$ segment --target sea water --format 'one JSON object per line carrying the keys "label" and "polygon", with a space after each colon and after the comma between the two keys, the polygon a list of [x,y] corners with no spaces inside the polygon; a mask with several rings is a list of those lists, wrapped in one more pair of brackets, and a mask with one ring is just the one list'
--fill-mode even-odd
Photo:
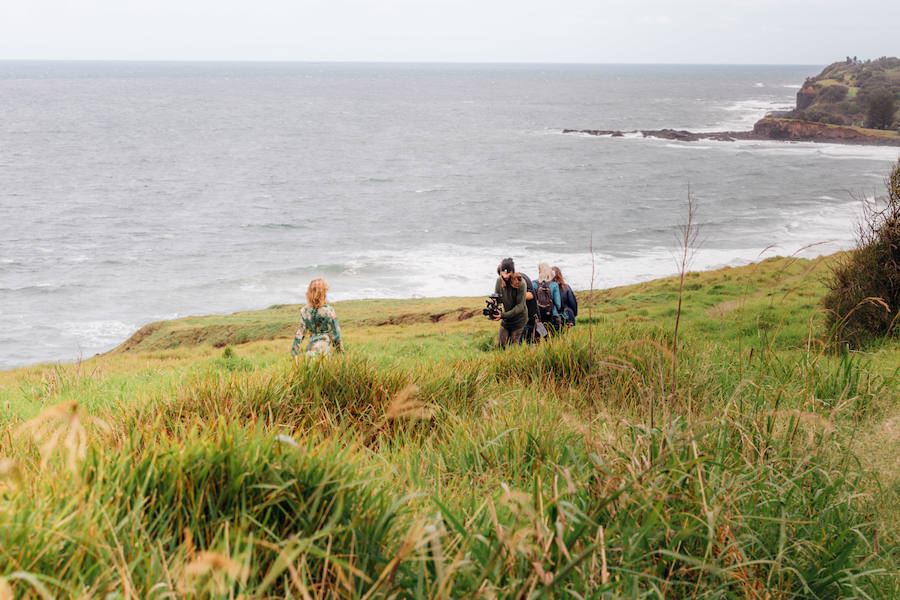
{"label": "sea water", "polygon": [[482,295],[492,291],[499,259],[512,255],[521,271],[534,275],[539,261],[559,266],[576,289],[609,287],[672,274],[689,192],[694,199],[699,234],[693,269],[742,264],[777,254],[815,256],[851,246],[862,199],[882,193],[883,180],[898,157],[898,148],[774,142],[675,142],[632,135],[614,138],[561,133],[562,129],[687,129],[695,131],[745,130],[769,111],[790,109],[800,83],[822,66],[755,66],[0,62],[0,369],[44,361],[69,361],[110,349],[148,322],[193,314],[220,313],[302,301],[309,279],[326,277],[332,299]]}

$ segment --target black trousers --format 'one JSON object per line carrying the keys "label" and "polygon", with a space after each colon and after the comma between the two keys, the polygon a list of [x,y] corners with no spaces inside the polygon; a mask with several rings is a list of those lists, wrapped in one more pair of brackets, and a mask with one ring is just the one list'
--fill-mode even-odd
{"label": "black trousers", "polygon": [[516,344],[520,342],[524,327],[513,330],[509,330],[501,325],[499,332],[498,341],[500,347],[503,348],[510,344]]}

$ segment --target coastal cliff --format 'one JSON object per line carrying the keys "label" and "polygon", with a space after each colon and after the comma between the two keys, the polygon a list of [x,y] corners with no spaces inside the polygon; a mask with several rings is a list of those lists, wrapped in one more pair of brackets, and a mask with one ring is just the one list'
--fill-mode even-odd
{"label": "coastal cliff", "polygon": [[900,137],[894,132],[884,132],[877,130],[807,121],[796,119],[766,117],[755,123],[750,139],[764,139],[798,141],[815,141],[822,142],[885,145],[900,145]]}
{"label": "coastal cliff", "polygon": [[717,141],[760,140],[807,141],[813,142],[900,146],[900,58],[885,57],[875,60],[862,61],[848,57],[846,61],[831,64],[819,74],[806,80],[797,94],[795,108],[786,112],[768,114],[757,122],[751,131],[730,131],[703,133],[669,129],[624,131],[592,129],[564,129],[562,133],[578,133],[592,135],[618,137],[631,134],[681,141],[713,140]]}
{"label": "coastal cliff", "polygon": [[844,61],[832,63],[815,76],[807,79],[797,94],[795,109],[779,116],[816,123],[897,131],[900,127],[900,58],[885,57],[875,60],[862,61],[849,57]]}

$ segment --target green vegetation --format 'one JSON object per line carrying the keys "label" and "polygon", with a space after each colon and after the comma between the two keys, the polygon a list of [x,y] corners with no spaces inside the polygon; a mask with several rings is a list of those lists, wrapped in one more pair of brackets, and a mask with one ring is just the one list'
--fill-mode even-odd
{"label": "green vegetation", "polygon": [[42,365],[0,373],[0,597],[537,598],[900,598],[900,472],[895,461],[900,449],[900,339],[873,341],[861,352],[831,352],[821,301],[830,259],[771,258],[751,266],[685,275],[675,382],[671,347],[680,283],[678,277],[580,295],[580,326],[540,348],[492,349],[496,325],[481,318],[479,298],[338,302],[347,354],[294,363],[287,355],[299,306],[153,324],[114,352],[72,365]]}
{"label": "green vegetation", "polygon": [[833,266],[831,278],[828,283],[829,291],[822,302],[828,311],[827,321],[837,343],[848,343],[857,348],[870,339],[893,335],[900,331],[900,160],[886,181],[887,193],[883,203],[876,201],[866,205],[865,219],[860,228],[856,251],[847,254]]}
{"label": "green vegetation", "polygon": [[883,57],[876,60],[861,61],[848,57],[846,61],[831,64],[818,75],[807,79],[797,96],[797,108],[784,116],[802,120],[837,125],[896,130],[900,128],[900,58]]}
{"label": "green vegetation", "polygon": [[871,94],[869,98],[869,104],[866,115],[866,126],[870,128],[881,129],[886,129],[892,126],[894,121],[895,107],[894,93],[890,89],[884,88],[880,88]]}

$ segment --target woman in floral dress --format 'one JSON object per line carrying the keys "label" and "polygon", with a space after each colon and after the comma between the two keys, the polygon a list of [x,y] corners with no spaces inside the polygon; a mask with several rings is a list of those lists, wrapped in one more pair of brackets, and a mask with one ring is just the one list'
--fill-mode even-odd
{"label": "woman in floral dress", "polygon": [[311,281],[306,293],[307,303],[301,310],[300,321],[291,350],[292,356],[296,357],[301,354],[301,342],[306,339],[305,356],[313,356],[324,354],[329,354],[334,346],[339,351],[343,351],[341,334],[335,310],[326,303],[326,296],[328,285],[324,279],[319,278]]}

